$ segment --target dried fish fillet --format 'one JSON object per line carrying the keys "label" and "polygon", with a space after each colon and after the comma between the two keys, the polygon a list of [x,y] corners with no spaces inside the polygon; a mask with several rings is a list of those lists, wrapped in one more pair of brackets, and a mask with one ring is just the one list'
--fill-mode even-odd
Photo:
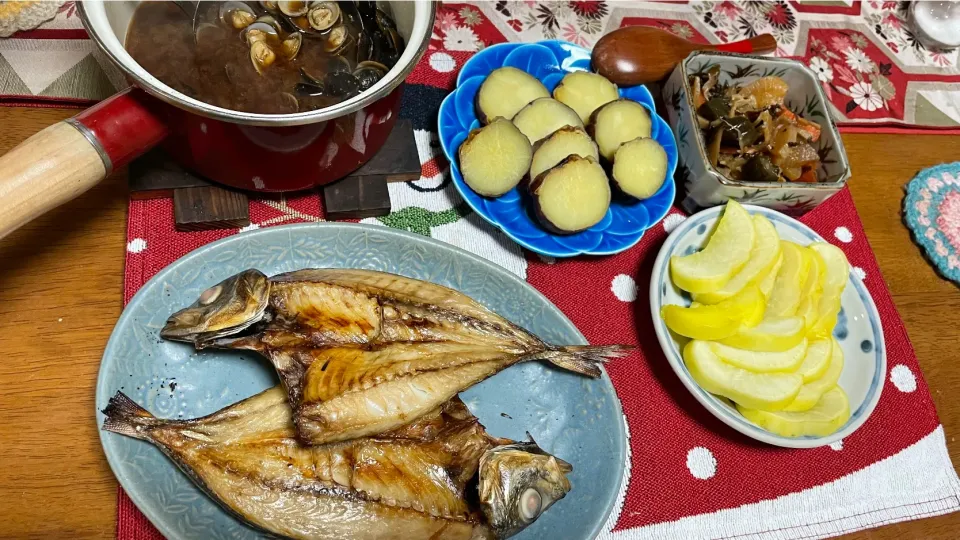
{"label": "dried fish fillet", "polygon": [[[567,370],[596,378],[602,373],[598,365],[626,353],[626,346],[551,346],[459,292],[441,286],[396,275],[365,270],[313,269],[274,276],[260,297],[237,297],[234,302],[220,300],[231,313],[245,310],[232,304],[267,304],[259,320],[238,322],[234,335],[218,326],[215,333],[206,332],[204,321],[219,314],[196,304],[172,315],[160,335],[194,343],[198,348],[211,347],[256,350],[272,361],[287,389],[300,439],[313,445],[373,435],[399,427],[434,409],[471,386],[512,365],[526,361],[543,360]],[[250,270],[211,289],[231,290],[230,280],[255,279]]]}
{"label": "dried fish fillet", "polygon": [[[305,446],[297,440],[285,391],[277,386],[206,417],[186,421],[157,419],[119,391],[103,412],[107,416],[102,429],[153,442],[216,501],[243,520],[270,533],[292,538],[327,539],[367,538],[376,539],[436,538],[479,539],[496,537],[486,523],[486,514],[508,523],[517,523],[514,490],[540,489],[546,498],[561,498],[571,487],[564,474],[570,470],[568,465],[557,478],[551,471],[532,476],[528,465],[537,460],[549,466],[538,447],[527,449],[532,453],[527,460],[517,460],[517,466],[489,468],[499,479],[516,469],[520,479],[510,484],[510,492],[499,495],[487,488],[489,503],[480,504],[468,492],[488,451],[516,446],[512,441],[491,437],[458,399],[451,400],[414,423],[380,436],[321,446]],[[531,519],[520,520],[527,526],[539,513]],[[539,478],[527,483],[528,476]]]}

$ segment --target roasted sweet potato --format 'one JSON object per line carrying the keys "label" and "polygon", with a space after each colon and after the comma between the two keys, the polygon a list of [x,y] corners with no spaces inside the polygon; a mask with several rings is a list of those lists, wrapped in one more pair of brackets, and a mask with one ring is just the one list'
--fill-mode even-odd
{"label": "roasted sweet potato", "polygon": [[623,143],[615,153],[612,171],[612,179],[616,187],[625,194],[641,200],[648,198],[655,194],[663,184],[666,178],[668,162],[666,152],[656,140],[648,138],[639,138]]}
{"label": "roasted sweet potato", "polygon": [[557,100],[547,97],[534,100],[519,111],[513,119],[513,123],[524,133],[533,144],[561,128],[565,126],[583,127],[583,123],[575,111]]}
{"label": "roasted sweet potato", "polygon": [[619,99],[603,106],[594,113],[594,120],[592,124],[593,136],[598,145],[601,155],[609,161],[613,161],[614,155],[622,143],[635,139],[650,137],[652,126],[650,114],[644,106],[634,101],[627,99]]}
{"label": "roasted sweet potato", "polygon": [[543,97],[550,97],[550,93],[542,83],[531,75],[519,69],[511,67],[502,67],[491,72],[483,82],[477,94],[477,115],[482,123],[489,123],[499,116],[511,120],[521,109],[534,100]]}
{"label": "roasted sweet potato", "polygon": [[534,179],[543,172],[553,167],[565,158],[571,155],[577,155],[583,157],[589,157],[599,161],[598,147],[583,128],[567,126],[556,131],[552,134],[538,142],[534,147],[534,152],[529,174],[530,178]]}
{"label": "roasted sweet potato", "polygon": [[594,111],[604,105],[619,98],[619,93],[616,85],[602,76],[594,73],[577,71],[565,75],[553,92],[553,97],[559,101],[567,105],[577,112],[584,124],[588,124]]}
{"label": "roasted sweet potato", "polygon": [[460,170],[467,185],[481,196],[497,197],[506,193],[512,189],[522,180],[529,170],[532,159],[532,148],[526,136],[507,119],[498,118],[486,126],[473,130],[462,144],[458,151]]}
{"label": "roasted sweet potato", "polygon": [[534,208],[539,221],[547,230],[559,234],[571,234],[585,230],[601,221],[610,207],[611,191],[606,174],[597,161],[590,157],[584,158],[577,155],[571,155],[552,168],[538,175],[530,184],[529,190],[534,202]]}

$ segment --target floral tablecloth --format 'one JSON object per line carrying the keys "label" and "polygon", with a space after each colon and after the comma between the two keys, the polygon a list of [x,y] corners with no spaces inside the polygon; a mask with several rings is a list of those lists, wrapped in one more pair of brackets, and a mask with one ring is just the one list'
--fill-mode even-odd
{"label": "floral tablecloth", "polygon": [[[918,41],[906,21],[907,2],[868,0],[825,2],[775,0],[771,1],[637,2],[502,0],[476,3],[471,6],[446,5],[440,8],[433,44],[456,58],[498,41],[532,41],[556,37],[589,47],[604,33],[624,25],[653,25],[694,41],[715,43],[742,39],[766,32],[772,33],[780,45],[775,55],[800,59],[815,71],[842,125],[924,126],[945,129],[960,127],[960,73],[957,50],[929,51]],[[0,43],[0,102],[19,104],[84,103],[104,98],[125,82],[122,76],[86,37],[72,2],[64,3],[56,17],[36,30],[21,32]]]}

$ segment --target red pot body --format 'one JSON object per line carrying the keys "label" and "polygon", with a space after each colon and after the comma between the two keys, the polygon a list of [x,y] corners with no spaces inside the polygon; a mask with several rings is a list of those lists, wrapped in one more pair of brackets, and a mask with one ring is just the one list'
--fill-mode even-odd
{"label": "red pot body", "polygon": [[255,191],[297,191],[323,185],[344,177],[374,156],[384,144],[398,117],[403,84],[389,94],[357,111],[321,123],[277,127],[242,125],[200,116],[162,102],[137,89],[125,91],[78,115],[77,120],[84,124],[95,137],[104,153],[111,159],[113,167],[120,167],[158,143],[180,164],[206,178],[239,189]]}

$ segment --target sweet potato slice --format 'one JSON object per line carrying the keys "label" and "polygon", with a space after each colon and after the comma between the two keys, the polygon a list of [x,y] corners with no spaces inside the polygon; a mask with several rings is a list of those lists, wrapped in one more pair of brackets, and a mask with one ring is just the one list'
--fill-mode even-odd
{"label": "sweet potato slice", "polygon": [[568,156],[573,155],[584,157],[589,157],[599,161],[598,147],[583,128],[567,126],[561,128],[537,143],[534,147],[534,152],[529,174],[530,178],[534,179],[543,172],[553,167]]}
{"label": "sweet potato slice", "polygon": [[658,191],[665,181],[668,163],[666,152],[656,140],[648,138],[639,138],[623,143],[615,153],[612,171],[612,179],[616,187],[625,194],[642,200],[650,197]]}
{"label": "sweet potato slice", "polygon": [[478,92],[476,100],[478,117],[482,123],[490,123],[497,117],[501,117],[511,120],[521,109],[534,100],[543,97],[549,97],[550,93],[540,81],[531,75],[519,69],[511,67],[502,67],[491,72],[483,82]]}
{"label": "sweet potato slice", "polygon": [[553,97],[575,110],[585,125],[589,122],[594,111],[605,104],[618,99],[619,93],[616,85],[604,77],[598,74],[578,71],[565,76],[554,90]]}
{"label": "sweet potato slice", "polygon": [[565,126],[584,127],[577,113],[571,108],[552,98],[538,98],[527,105],[517,113],[513,119],[513,123],[524,133],[533,144],[561,128]]}
{"label": "sweet potato slice", "polygon": [[634,101],[627,99],[620,99],[603,106],[594,113],[593,130],[593,136],[599,147],[600,154],[609,161],[613,161],[614,155],[622,143],[636,139],[650,137],[652,128],[650,114],[644,106]]}
{"label": "sweet potato slice", "polygon": [[571,234],[585,230],[600,222],[609,208],[611,196],[610,186],[604,170],[594,159],[571,155],[552,168],[542,173],[533,180],[529,187],[538,220],[547,230],[559,234]]}
{"label": "sweet potato slice", "polygon": [[532,159],[532,148],[526,136],[507,119],[498,118],[486,126],[473,130],[459,148],[460,170],[467,185],[481,196],[497,197],[506,193],[515,187],[528,172]]}

